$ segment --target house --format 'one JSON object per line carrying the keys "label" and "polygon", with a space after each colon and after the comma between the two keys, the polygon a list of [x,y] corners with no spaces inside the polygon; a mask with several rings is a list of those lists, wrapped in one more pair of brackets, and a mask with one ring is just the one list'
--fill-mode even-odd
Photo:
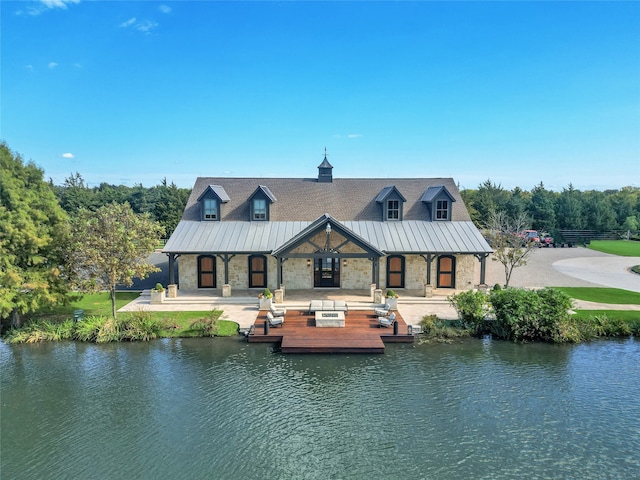
{"label": "house", "polygon": [[219,289],[229,296],[234,289],[299,289],[328,288],[354,290],[385,289],[417,290],[425,294],[434,289],[462,290],[474,287],[475,269],[480,266],[480,283],[484,284],[485,260],[492,250],[472,222],[454,181],[450,178],[333,178],[333,168],[325,156],[315,178],[197,178],[181,220],[163,250],[169,256],[170,284],[178,283],[181,290]]}

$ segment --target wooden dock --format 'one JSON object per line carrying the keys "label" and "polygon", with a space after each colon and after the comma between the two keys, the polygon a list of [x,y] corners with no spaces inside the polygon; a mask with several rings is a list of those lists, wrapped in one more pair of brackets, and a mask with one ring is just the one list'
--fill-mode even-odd
{"label": "wooden dock", "polygon": [[248,342],[253,343],[278,343],[283,353],[384,353],[385,343],[410,343],[414,342],[414,336],[407,333],[407,325],[397,311],[398,334],[394,335],[393,327],[384,328],[378,326],[377,318],[372,311],[349,311],[346,316],[345,327],[321,328],[316,328],[314,315],[304,311],[287,311],[283,327],[270,327],[265,335],[266,312],[260,312],[255,321],[253,333],[248,336]]}

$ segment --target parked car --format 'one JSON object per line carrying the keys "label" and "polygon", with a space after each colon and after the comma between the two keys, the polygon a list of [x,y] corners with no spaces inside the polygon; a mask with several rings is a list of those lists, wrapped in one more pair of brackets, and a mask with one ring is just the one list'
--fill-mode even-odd
{"label": "parked car", "polygon": [[553,237],[548,233],[541,233],[540,236],[540,246],[549,247],[553,246],[554,247],[555,247],[555,243]]}
{"label": "parked car", "polygon": [[537,231],[538,230],[525,230],[519,235],[522,239],[524,244],[526,244],[532,242],[536,243],[539,247],[540,241],[540,237]]}

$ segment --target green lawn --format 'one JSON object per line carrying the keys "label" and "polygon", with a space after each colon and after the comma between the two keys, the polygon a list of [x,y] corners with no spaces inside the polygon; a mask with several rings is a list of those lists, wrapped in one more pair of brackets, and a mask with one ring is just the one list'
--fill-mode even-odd
{"label": "green lawn", "polygon": [[[73,312],[78,309],[84,310],[84,316],[111,316],[111,300],[108,291],[95,294],[87,294],[65,306],[60,306],[49,309],[44,309],[35,314],[25,316],[25,320],[45,320],[62,321],[73,318]],[[160,334],[164,337],[185,337],[200,336],[199,331],[191,329],[191,325],[198,320],[206,320],[211,318],[218,319],[223,311],[186,311],[184,312],[149,312],[151,318],[161,321],[166,326]],[[231,336],[237,334],[238,324],[230,321],[220,320],[218,324],[218,336]],[[139,296],[139,292],[116,292],[116,308],[118,309],[131,302]],[[119,313],[118,318],[125,317],[131,313]]]}
{"label": "green lawn", "polygon": [[573,317],[580,320],[587,320],[591,319],[596,316],[601,316],[606,315],[609,319],[614,320],[632,321],[636,321],[636,322],[640,320],[640,311],[608,310],[577,310]]}
{"label": "green lawn", "polygon": [[589,245],[588,248],[606,253],[622,256],[640,256],[640,242],[631,240],[592,240]]}
{"label": "green lawn", "polygon": [[620,289],[612,288],[586,287],[553,287],[563,292],[575,299],[600,303],[617,304],[627,304],[640,305],[640,293]]}

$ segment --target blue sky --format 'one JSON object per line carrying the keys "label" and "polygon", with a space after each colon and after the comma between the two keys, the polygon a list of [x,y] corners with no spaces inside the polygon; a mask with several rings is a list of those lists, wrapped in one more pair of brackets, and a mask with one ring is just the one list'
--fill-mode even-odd
{"label": "blue sky", "polygon": [[640,2],[303,2],[190,2],[50,0],[40,1],[1,2],[1,137],[13,149],[45,169],[45,177],[60,183],[76,170],[92,185],[107,183],[153,186],[165,178],[187,188],[200,176],[315,177],[326,146],[335,177],[452,177],[464,188],[475,188],[488,178],[508,189],[518,186],[528,190],[542,181],[547,188],[560,191],[571,183],[580,190],[640,186]]}

